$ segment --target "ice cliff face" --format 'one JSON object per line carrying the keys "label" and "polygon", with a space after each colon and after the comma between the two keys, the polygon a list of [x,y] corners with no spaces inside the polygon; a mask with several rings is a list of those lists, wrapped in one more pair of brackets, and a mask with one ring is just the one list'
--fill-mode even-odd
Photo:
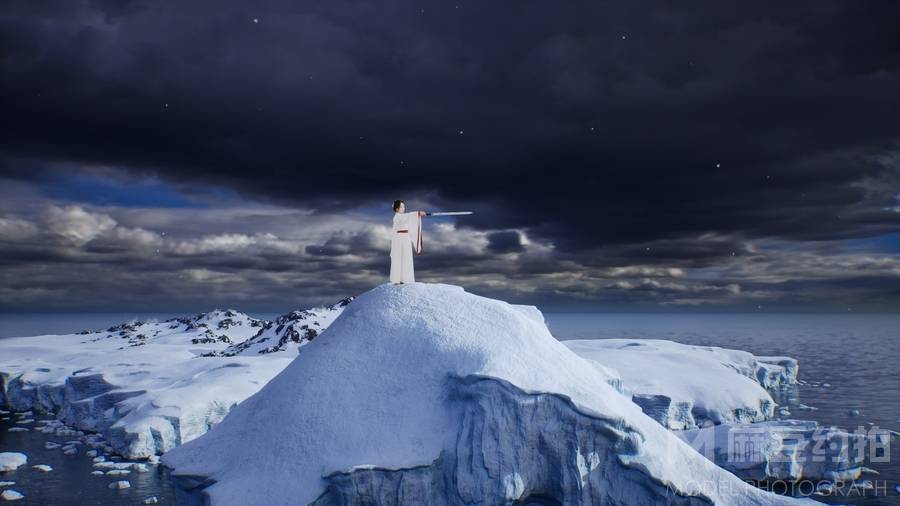
{"label": "ice cliff face", "polygon": [[865,434],[851,433],[832,427],[821,427],[815,421],[780,420],[749,424],[724,424],[713,427],[674,432],[675,434],[718,465],[745,479],[758,480],[774,479],[791,480],[805,479],[849,482],[860,478],[867,462],[866,458],[875,453],[878,444],[883,448],[890,443]]}
{"label": "ice cliff face", "polygon": [[757,422],[772,419],[776,404],[768,391],[796,384],[798,369],[796,360],[786,357],[759,357],[743,351],[704,346],[687,345],[663,340],[610,339],[606,340],[571,340],[563,343],[579,356],[615,369],[621,374],[625,389],[648,416],[670,429],[686,429],[720,424]]}
{"label": "ice cliff face", "polygon": [[212,430],[164,455],[188,501],[214,504],[431,504],[794,504],[794,499],[775,496],[749,486],[699,454],[643,412],[616,388],[622,380],[598,363],[581,358],[551,336],[536,309],[519,307],[466,293],[459,287],[418,283],[400,286],[382,285],[356,299],[329,328],[326,335],[303,346],[295,360],[254,395],[236,407]]}

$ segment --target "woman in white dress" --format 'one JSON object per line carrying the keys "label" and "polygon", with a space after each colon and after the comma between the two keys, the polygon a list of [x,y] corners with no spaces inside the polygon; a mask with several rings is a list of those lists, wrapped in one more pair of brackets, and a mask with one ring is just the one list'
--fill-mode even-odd
{"label": "woman in white dress", "polygon": [[426,213],[422,211],[405,212],[405,203],[401,200],[396,200],[393,205],[394,211],[390,257],[391,259],[390,282],[394,284],[414,283],[413,252],[422,253],[421,219]]}

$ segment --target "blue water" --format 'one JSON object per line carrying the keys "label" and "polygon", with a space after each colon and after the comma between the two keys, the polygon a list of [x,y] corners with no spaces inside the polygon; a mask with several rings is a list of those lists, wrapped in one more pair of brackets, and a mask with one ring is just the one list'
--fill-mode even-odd
{"label": "blue water", "polygon": [[[553,334],[559,339],[649,338],[671,340],[688,344],[709,345],[741,349],[760,355],[788,355],[800,360],[800,379],[818,386],[802,385],[779,401],[791,406],[801,403],[817,407],[817,411],[792,410],[793,416],[851,430],[869,424],[900,431],[900,322],[900,315],[820,315],[712,314],[708,315],[638,314],[546,314],[546,319]],[[53,472],[43,475],[28,468],[0,476],[0,480],[18,481],[14,488],[26,494],[26,499],[17,504],[138,504],[145,497],[156,495],[162,504],[173,504],[174,498],[163,469],[142,475],[131,474],[133,490],[120,492],[106,489],[109,480],[90,476],[90,461],[84,456],[64,457],[59,450],[47,451],[43,449],[44,436],[33,433],[6,433],[7,422],[0,422],[0,451],[19,451],[40,457],[29,461],[29,465],[52,458]],[[106,314],[52,315],[0,315],[0,337],[76,332],[85,329],[97,329],[130,320],[162,319],[188,315]],[[863,505],[900,504],[900,495],[894,489],[900,482],[900,443],[890,447],[890,462],[871,465],[881,474],[865,476],[879,488],[866,497],[815,497],[824,502]],[[259,318],[274,319],[275,314],[253,314]],[[858,416],[850,415],[850,409],[860,410]]]}

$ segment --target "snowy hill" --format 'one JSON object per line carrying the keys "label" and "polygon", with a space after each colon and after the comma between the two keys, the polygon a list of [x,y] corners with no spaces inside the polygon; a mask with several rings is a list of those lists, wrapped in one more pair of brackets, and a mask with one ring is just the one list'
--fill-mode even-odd
{"label": "snowy hill", "polygon": [[797,501],[756,490],[709,461],[644,413],[615,387],[622,381],[599,363],[581,358],[550,335],[538,310],[472,295],[455,286],[417,283],[403,286],[382,285],[358,297],[330,326],[326,338],[309,341],[292,363],[205,434],[170,451],[162,457],[178,477],[178,483],[199,501],[210,500],[212,506],[254,504],[343,503],[439,504],[537,502],[571,504],[793,504]]}

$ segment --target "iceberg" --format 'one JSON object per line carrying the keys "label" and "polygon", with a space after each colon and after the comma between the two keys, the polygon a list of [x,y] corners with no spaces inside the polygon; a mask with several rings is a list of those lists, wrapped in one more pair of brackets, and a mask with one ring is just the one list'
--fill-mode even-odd
{"label": "iceberg", "polygon": [[621,379],[600,363],[584,359],[551,336],[538,310],[470,294],[458,286],[417,283],[375,287],[344,308],[322,337],[302,345],[295,359],[257,392],[239,404],[206,433],[163,454],[185,503],[223,505],[312,503],[317,504],[694,504],[771,505],[802,503],[755,488],[705,458],[644,412],[621,391]]}
{"label": "iceberg", "polygon": [[781,480],[826,480],[832,482],[848,482],[857,480],[869,469],[865,467],[868,455],[874,455],[875,445],[886,445],[869,434],[852,433],[833,427],[822,427],[815,421],[780,420],[750,424],[724,424],[719,426],[675,432],[675,434],[718,465],[745,479],[756,480],[776,479]]}
{"label": "iceberg", "polygon": [[22,499],[25,497],[24,494],[12,489],[7,489],[0,493],[0,498],[6,501],[14,501]]}
{"label": "iceberg", "polygon": [[0,455],[0,472],[14,471],[19,467],[27,463],[27,457],[25,454],[16,452],[2,452]]}
{"label": "iceberg", "polygon": [[798,371],[797,360],[787,357],[759,357],[744,351],[707,346],[687,345],[665,340],[635,339],[606,339],[562,341],[568,348],[580,356],[617,370],[633,400],[649,416],[670,429],[686,429],[728,423],[745,423],[769,420],[774,416],[775,402],[768,390],[783,388],[796,384]]}
{"label": "iceberg", "polygon": [[[295,350],[307,342],[299,333],[304,325],[319,329],[327,326],[350,300],[346,299],[335,305],[307,311],[295,311],[278,319],[283,323],[259,320],[232,309],[201,313],[191,318],[174,318],[159,322],[129,322],[96,332],[11,338],[0,340],[0,398],[4,405],[18,411],[30,410],[16,415],[23,421],[35,410],[54,413],[65,423],[78,429],[102,433],[109,442],[110,449],[128,458],[146,458],[166,451],[201,434],[220,421],[231,408],[252,394],[290,363],[295,354],[266,354],[264,350]],[[79,432],[52,427],[57,435],[80,436]],[[10,431],[28,431],[26,427],[12,427]],[[278,336],[271,344],[267,339]]]}

